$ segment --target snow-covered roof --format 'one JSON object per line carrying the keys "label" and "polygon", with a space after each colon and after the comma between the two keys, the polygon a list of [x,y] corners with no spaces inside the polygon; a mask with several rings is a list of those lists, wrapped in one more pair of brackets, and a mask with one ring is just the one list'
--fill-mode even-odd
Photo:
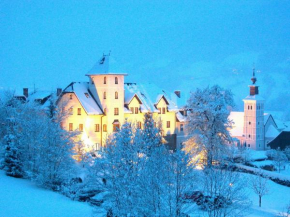
{"label": "snow-covered roof", "polygon": [[88,89],[88,82],[73,82],[62,92],[66,93],[64,92],[70,92],[75,93],[75,94],[83,107],[87,114],[92,115],[104,114],[103,113],[101,109],[95,100],[92,96]]}
{"label": "snow-covered roof", "polygon": [[36,92],[31,94],[28,96],[28,100],[33,101],[38,100],[42,100],[50,96],[52,93],[51,91],[36,91]]}
{"label": "snow-covered roof", "polygon": [[231,127],[230,132],[231,136],[239,136],[239,137],[243,135],[244,119],[244,112],[231,112],[228,118],[230,120],[234,123],[232,123],[232,129]]}
{"label": "snow-covered roof", "polygon": [[176,113],[176,118],[177,118],[179,122],[186,122],[187,120],[188,119],[179,112]]}
{"label": "snow-covered roof", "polygon": [[265,132],[265,137],[271,138],[275,138],[281,133],[272,125],[270,125],[266,133]]}
{"label": "snow-covered roof", "polygon": [[134,83],[125,83],[124,87],[125,89],[125,103],[129,103],[135,95],[138,97],[141,102],[142,102],[141,111],[147,112],[149,111],[154,112],[158,112],[158,111],[155,106],[160,100],[164,97],[166,101],[168,104],[168,110],[171,111],[178,111],[178,107],[177,106],[168,96],[165,90],[162,89],[153,84],[140,84],[138,85]]}
{"label": "snow-covered roof", "polygon": [[185,91],[180,91],[180,95],[179,98],[173,90],[170,95],[170,99],[179,107],[177,108],[184,108],[187,104],[187,100],[189,99],[190,95],[190,93]]}
{"label": "snow-covered roof", "polygon": [[247,96],[244,100],[255,100],[264,101],[265,99],[259,95],[251,95]]}
{"label": "snow-covered roof", "polygon": [[109,66],[110,60],[109,62],[110,56],[108,55],[103,55],[101,59],[98,61],[96,63],[90,71],[86,74],[87,76],[94,75],[108,74],[112,74],[127,75],[126,73],[118,73],[110,72],[109,70]]}

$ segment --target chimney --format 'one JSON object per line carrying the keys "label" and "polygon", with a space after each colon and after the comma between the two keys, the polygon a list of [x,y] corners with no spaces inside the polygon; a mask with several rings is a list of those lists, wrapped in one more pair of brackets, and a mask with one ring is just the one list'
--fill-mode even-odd
{"label": "chimney", "polygon": [[176,97],[180,98],[181,94],[181,91],[179,90],[177,90],[173,92],[178,96]]}
{"label": "chimney", "polygon": [[57,96],[61,96],[60,95],[62,92],[62,88],[57,88]]}
{"label": "chimney", "polygon": [[23,88],[23,94],[27,99],[28,97],[28,88]]}

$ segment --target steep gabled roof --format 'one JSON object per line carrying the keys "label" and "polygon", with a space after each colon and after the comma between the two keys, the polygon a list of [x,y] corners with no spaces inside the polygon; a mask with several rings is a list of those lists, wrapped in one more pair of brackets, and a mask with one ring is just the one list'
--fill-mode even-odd
{"label": "steep gabled roof", "polygon": [[64,89],[63,93],[74,93],[77,97],[79,101],[88,115],[96,115],[103,114],[103,113],[100,106],[98,105],[96,101],[93,97],[89,91],[87,82],[72,82],[68,87]]}
{"label": "steep gabled roof", "polygon": [[168,110],[171,111],[178,111],[178,109],[177,105],[173,103],[167,95],[165,91],[152,84],[140,84],[138,85],[134,83],[125,83],[124,87],[125,89],[125,102],[128,102],[136,95],[142,103],[141,110],[141,111],[148,112],[158,112],[155,105],[163,98],[168,106]]}

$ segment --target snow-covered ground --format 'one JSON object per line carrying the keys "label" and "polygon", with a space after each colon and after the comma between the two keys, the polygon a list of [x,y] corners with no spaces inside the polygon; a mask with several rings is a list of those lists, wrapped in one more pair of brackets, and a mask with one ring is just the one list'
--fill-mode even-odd
{"label": "snow-covered ground", "polygon": [[[71,200],[60,194],[37,187],[31,182],[27,180],[13,178],[5,176],[4,172],[0,170],[0,217],[7,217],[51,217],[51,216],[58,217],[58,216],[65,217],[91,217],[94,209],[86,203],[83,203]],[[258,196],[251,190],[247,189],[249,192],[249,197],[252,202],[252,206],[249,209],[249,216],[254,217],[261,217],[259,216],[267,217],[274,216],[285,210],[286,205],[290,203],[290,188],[275,183],[269,180],[269,185],[270,193],[262,198],[262,208],[258,208]],[[246,187],[249,177],[253,175],[247,174],[243,174],[243,178]],[[100,211],[99,215],[95,210],[94,216],[103,216]],[[198,216],[196,211],[194,211],[192,216]],[[188,211],[192,209],[193,207],[188,206]]]}
{"label": "snow-covered ground", "polygon": [[19,179],[8,177],[0,169],[0,216],[3,217],[71,217],[88,217],[92,216],[93,207],[89,206],[88,204],[70,200],[70,199],[60,194],[44,189],[40,188],[36,186],[31,182],[27,180]]}

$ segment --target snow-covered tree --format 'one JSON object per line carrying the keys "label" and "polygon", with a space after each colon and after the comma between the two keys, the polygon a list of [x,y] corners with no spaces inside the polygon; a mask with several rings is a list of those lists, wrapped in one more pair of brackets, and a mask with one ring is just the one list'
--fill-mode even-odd
{"label": "snow-covered tree", "polygon": [[19,178],[23,177],[22,163],[20,157],[20,153],[18,148],[15,143],[15,137],[11,134],[7,135],[6,135],[4,139],[5,143],[5,149],[4,168],[5,172],[6,170],[6,175],[14,177]]}
{"label": "snow-covered tree", "polygon": [[138,201],[140,189],[136,189],[138,186],[138,167],[140,159],[137,153],[137,146],[135,146],[133,138],[133,130],[130,123],[125,122],[119,131],[109,137],[106,143],[106,147],[101,154],[101,157],[96,159],[95,164],[95,170],[97,173],[97,180],[104,190],[108,191],[111,195],[112,211],[115,216],[127,216],[130,212],[133,217],[138,213]]}
{"label": "snow-covered tree", "polygon": [[111,193],[112,213],[117,216],[180,216],[183,205],[181,198],[185,191],[193,188],[192,182],[194,182],[192,170],[193,167],[187,164],[190,162],[188,154],[182,151],[173,153],[166,148],[166,144],[163,144],[160,128],[154,127],[154,121],[151,114],[146,114],[143,129],[134,128],[132,124],[125,122],[119,131],[110,136],[102,153],[100,153],[100,157],[96,158],[94,169],[96,176],[96,181],[101,188]]}
{"label": "snow-covered tree", "polygon": [[268,179],[261,176],[261,172],[260,171],[257,175],[253,175],[250,180],[249,185],[249,186],[254,192],[254,193],[258,195],[259,199],[259,207],[261,207],[262,201],[262,197],[268,194],[269,192],[269,188]]}
{"label": "snow-covered tree", "polygon": [[290,160],[290,146],[287,146],[284,151],[284,152],[288,159],[289,162]]}
{"label": "snow-covered tree", "polygon": [[209,167],[217,160],[221,160],[222,155],[226,154],[226,147],[225,145],[231,142],[231,138],[229,133],[228,128],[231,127],[231,122],[228,118],[230,111],[230,107],[234,106],[232,93],[228,90],[225,90],[217,85],[212,87],[208,87],[204,89],[198,89],[192,93],[188,101],[187,106],[190,112],[188,116],[189,120],[188,127],[187,125],[188,133],[192,136],[187,143],[191,150],[195,154],[202,154],[204,159],[207,160],[205,164]]}
{"label": "snow-covered tree", "polygon": [[190,157],[188,153],[181,149],[177,149],[176,152],[170,154],[170,162],[169,166],[170,166],[168,177],[168,185],[167,183],[168,189],[168,200],[170,211],[170,216],[175,216],[177,217],[182,216],[182,210],[186,202],[184,197],[188,193],[193,192],[195,189],[197,184],[196,181],[197,174],[194,170],[195,164],[193,164]]}
{"label": "snow-covered tree", "polygon": [[273,158],[274,164],[278,169],[279,173],[283,167],[284,168],[288,160],[287,156],[281,151],[279,150],[277,150],[274,155]]}
{"label": "snow-covered tree", "polygon": [[248,207],[250,206],[250,202],[247,197],[247,193],[245,189],[244,180],[242,175],[232,170],[231,167],[226,168],[222,167],[213,167],[203,170],[200,180],[200,185],[202,186],[203,190],[204,197],[201,199],[200,204],[201,208],[205,211],[203,215],[211,217],[234,216],[244,216]]}

